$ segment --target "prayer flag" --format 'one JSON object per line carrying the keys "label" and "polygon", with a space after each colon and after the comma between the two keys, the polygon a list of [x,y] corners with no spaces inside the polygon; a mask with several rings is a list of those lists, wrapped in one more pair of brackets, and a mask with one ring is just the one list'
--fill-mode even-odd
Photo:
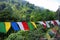
{"label": "prayer flag", "polygon": [[34,27],[31,22],[28,22],[28,25],[31,31],[32,29],[33,31]]}
{"label": "prayer flag", "polygon": [[20,30],[16,22],[11,22],[11,24],[12,28],[16,31]]}
{"label": "prayer flag", "polygon": [[20,29],[23,30],[24,30],[24,28],[22,22],[17,22],[17,24],[18,24]]}
{"label": "prayer flag", "polygon": [[35,23],[36,22],[31,22],[36,29],[37,27]]}
{"label": "prayer flag", "polygon": [[29,28],[27,22],[22,22],[24,29],[25,30],[29,30]]}

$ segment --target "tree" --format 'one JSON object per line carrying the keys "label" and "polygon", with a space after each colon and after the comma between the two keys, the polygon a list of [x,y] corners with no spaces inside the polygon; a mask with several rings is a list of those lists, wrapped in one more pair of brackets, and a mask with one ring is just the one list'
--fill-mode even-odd
{"label": "tree", "polygon": [[16,33],[13,33],[10,35],[9,36],[6,40],[39,40],[41,38],[39,37],[44,37],[45,33],[43,33],[44,31],[43,32],[43,27],[42,26],[38,26],[38,28],[33,30],[27,31],[20,31]]}
{"label": "tree", "polygon": [[0,18],[1,20],[0,21],[9,21],[11,19],[12,11],[11,7],[7,4],[3,3],[1,3],[0,7],[2,7],[2,10],[0,12]]}

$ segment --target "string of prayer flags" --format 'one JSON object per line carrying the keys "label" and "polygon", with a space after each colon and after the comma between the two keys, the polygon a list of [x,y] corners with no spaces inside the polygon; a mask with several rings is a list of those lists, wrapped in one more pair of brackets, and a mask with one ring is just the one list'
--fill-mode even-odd
{"label": "string of prayer flags", "polygon": [[[24,22],[0,22],[0,32],[4,33],[8,32],[11,27],[12,27],[14,31],[25,30],[33,30],[33,29],[38,27],[36,26],[35,22],[28,22],[22,21]],[[57,31],[58,29],[57,25],[58,27],[60,24],[59,20],[53,20],[51,21],[40,21],[36,22],[41,24],[42,25],[43,25],[44,28],[47,29],[45,28],[50,28],[51,26],[51,28],[55,27]]]}
{"label": "string of prayer flags", "polygon": [[51,21],[38,21],[39,24],[40,22],[41,26],[42,24],[44,28],[48,28],[60,25],[60,24],[58,20],[53,20]]}
{"label": "string of prayer flags", "polygon": [[11,22],[11,24],[12,28],[16,31],[20,30],[16,22]]}

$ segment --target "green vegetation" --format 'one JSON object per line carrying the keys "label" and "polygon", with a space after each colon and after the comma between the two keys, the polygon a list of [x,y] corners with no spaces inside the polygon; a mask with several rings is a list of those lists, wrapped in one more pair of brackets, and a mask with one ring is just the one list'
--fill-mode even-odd
{"label": "green vegetation", "polygon": [[[4,22],[4,21],[35,21],[36,22],[36,21],[41,21],[41,20],[44,21],[44,20],[55,20],[56,19],[56,16],[55,15],[57,14],[54,12],[47,9],[45,9],[41,7],[34,6],[34,4],[30,4],[29,2],[23,1],[22,0],[0,0],[0,1],[2,1],[2,2],[0,2],[0,21],[3,21]],[[3,40],[4,38],[7,38],[7,40],[29,40],[30,39],[30,40],[39,40],[41,36],[41,37],[45,35],[46,31],[43,31],[43,29],[42,26],[38,26],[39,28],[31,31],[20,31],[16,33],[14,31],[12,31],[12,29],[7,34],[0,34],[0,35],[3,35],[4,37],[2,37],[0,39]],[[8,35],[10,36],[8,37]],[[12,33],[12,34],[11,33]],[[11,34],[11,35],[10,35]],[[5,35],[5,36],[4,35]],[[7,37],[8,37],[8,38]]]}
{"label": "green vegetation", "polygon": [[45,35],[46,32],[44,31],[42,25],[41,28],[39,26],[38,29],[33,30],[29,31],[20,31],[16,33],[13,33],[10,35],[9,36],[6,40],[38,40]]}
{"label": "green vegetation", "polygon": [[[0,5],[1,9],[0,10],[1,10],[0,14],[0,18],[1,20],[0,21],[31,21],[29,20],[34,21],[47,20],[52,20],[56,19],[55,16],[55,12],[51,11],[47,9],[45,9],[41,7],[42,8],[32,5],[34,4],[31,4],[25,1],[20,0],[20,2],[17,0],[18,1],[12,0],[14,1],[11,0],[6,2],[1,2]],[[46,18],[47,18],[47,19],[46,20]],[[5,20],[2,20],[3,19]]]}

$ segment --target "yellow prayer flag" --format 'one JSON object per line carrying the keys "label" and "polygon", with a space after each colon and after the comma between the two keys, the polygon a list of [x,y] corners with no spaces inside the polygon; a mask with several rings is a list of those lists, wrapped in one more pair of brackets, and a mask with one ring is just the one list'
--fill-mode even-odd
{"label": "yellow prayer flag", "polygon": [[5,22],[6,32],[8,32],[9,28],[10,30],[11,24],[10,22]]}
{"label": "yellow prayer flag", "polygon": [[31,22],[36,29],[37,27],[35,23],[36,22]]}

